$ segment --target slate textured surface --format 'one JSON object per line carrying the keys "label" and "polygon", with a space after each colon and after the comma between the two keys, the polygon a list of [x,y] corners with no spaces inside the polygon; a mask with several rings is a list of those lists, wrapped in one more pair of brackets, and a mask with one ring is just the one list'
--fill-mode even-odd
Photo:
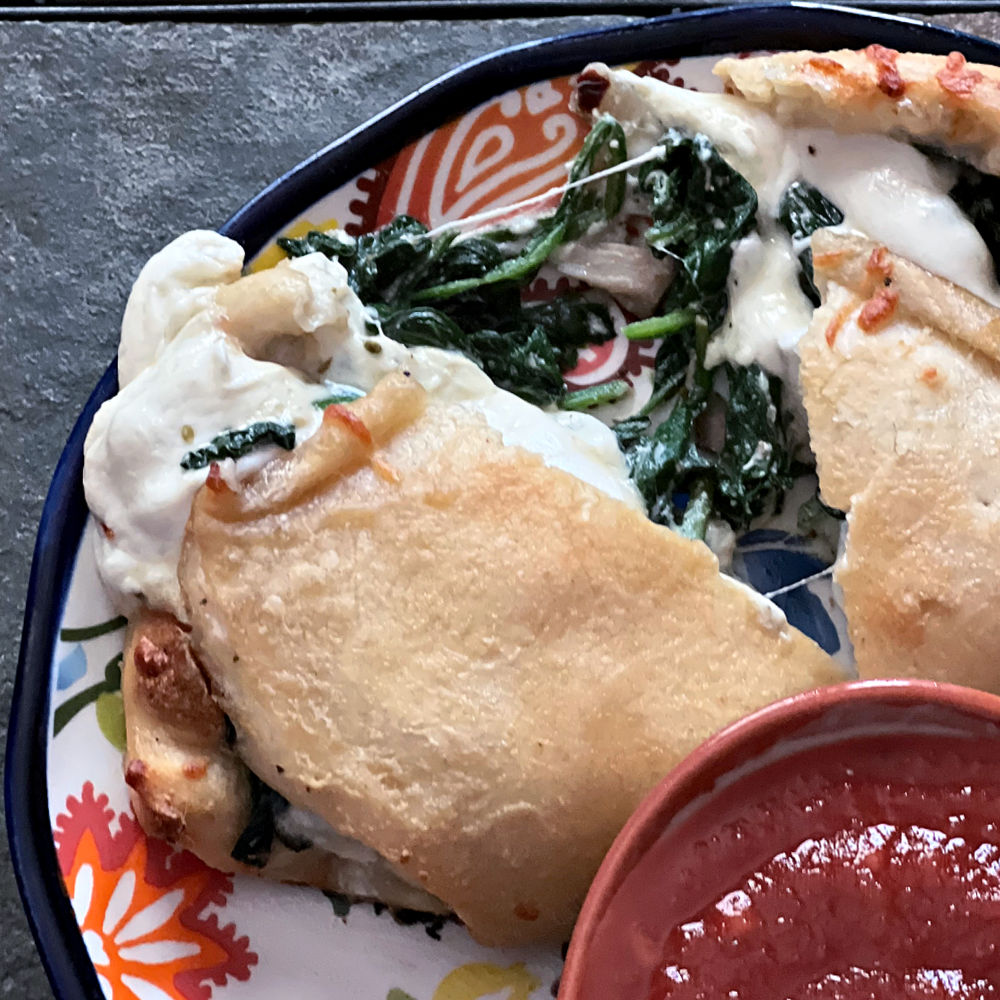
{"label": "slate textured surface", "polygon": [[[488,22],[249,26],[0,23],[0,515],[0,747],[5,734],[33,541],[49,477],[76,415],[115,350],[119,318],[131,279],[150,252],[184,229],[218,225],[251,195],[298,160],[430,79],[467,59],[516,42],[625,19],[589,18]],[[51,996],[23,916],[12,874],[5,836],[0,836],[0,996],[30,1000]],[[1000,13],[940,18],[964,30],[1000,38]]]}

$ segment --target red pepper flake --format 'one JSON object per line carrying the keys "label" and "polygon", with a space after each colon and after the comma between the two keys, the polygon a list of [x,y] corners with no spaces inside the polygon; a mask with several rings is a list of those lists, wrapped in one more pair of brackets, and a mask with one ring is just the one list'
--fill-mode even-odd
{"label": "red pepper flake", "polygon": [[353,434],[367,446],[372,446],[373,442],[371,434],[369,430],[357,414],[348,408],[340,404],[332,404],[325,409],[324,416],[324,423],[336,421],[342,424]]}
{"label": "red pepper flake", "polygon": [[805,65],[809,68],[824,76],[840,78],[845,74],[845,67],[837,61],[826,57],[815,57],[807,60]]}
{"label": "red pepper flake", "polygon": [[208,762],[203,758],[196,760],[188,761],[183,764],[182,771],[184,777],[190,780],[198,780],[204,777],[207,771]]}
{"label": "red pepper flake", "polygon": [[873,295],[864,305],[859,315],[857,323],[858,327],[867,334],[874,334],[890,319],[898,303],[899,294],[896,289],[883,287],[877,290]]}
{"label": "red pepper flake", "polygon": [[583,112],[592,112],[599,106],[609,86],[609,80],[593,69],[587,69],[578,76],[575,85],[575,95],[578,108]]}
{"label": "red pepper flake", "polygon": [[221,474],[220,466],[218,462],[212,462],[210,466],[206,482],[208,489],[217,494],[234,493],[232,489]]}
{"label": "red pepper flake", "polygon": [[933,385],[938,379],[938,373],[937,369],[933,367],[927,368],[918,376],[919,380],[929,385]]}
{"label": "red pepper flake", "polygon": [[371,457],[371,466],[376,475],[383,481],[395,485],[401,483],[401,476],[398,470],[378,455],[377,454]]}
{"label": "red pepper flake", "polygon": [[849,302],[840,308],[828,325],[825,334],[825,339],[828,346],[832,349],[845,320],[854,307],[854,303]]}
{"label": "red pepper flake", "polygon": [[871,44],[864,50],[867,57],[874,62],[877,69],[877,85],[882,92],[891,98],[897,99],[903,96],[906,86],[899,73],[896,62],[899,55],[898,51],[875,44]]}
{"label": "red pepper flake", "polygon": [[540,917],[540,912],[536,905],[528,903],[518,903],[514,909],[514,915],[520,920],[531,922],[535,921]]}
{"label": "red pepper flake", "polygon": [[893,267],[887,248],[883,246],[878,246],[871,254],[865,266],[866,272],[870,275],[877,276],[887,282],[891,278]]}
{"label": "red pepper flake", "polygon": [[106,538],[110,541],[114,540],[115,534],[113,530],[105,523],[103,521],[99,522],[102,532]]}
{"label": "red pepper flake", "polygon": [[828,269],[838,265],[845,255],[845,251],[832,251],[825,253],[815,255],[813,259],[814,268],[821,269]]}
{"label": "red pepper flake", "polygon": [[955,51],[948,55],[945,66],[936,74],[936,78],[942,89],[957,97],[964,98],[970,96],[974,91],[978,84],[984,80],[983,74],[975,70],[967,69],[966,59],[962,53]]}

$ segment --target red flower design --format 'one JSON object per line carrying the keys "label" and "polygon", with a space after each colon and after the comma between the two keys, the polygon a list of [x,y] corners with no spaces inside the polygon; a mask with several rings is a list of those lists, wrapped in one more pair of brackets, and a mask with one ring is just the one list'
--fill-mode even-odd
{"label": "red flower design", "polygon": [[245,982],[258,959],[245,936],[237,938],[235,924],[220,926],[218,915],[204,913],[208,905],[224,906],[232,890],[232,878],[206,866],[193,855],[146,836],[133,818],[124,812],[116,816],[105,794],[96,795],[92,782],[85,783],[80,798],[68,797],[65,811],[56,819],[54,835],[59,863],[85,944],[108,1000],[210,1000],[213,985],[223,986],[229,977]]}

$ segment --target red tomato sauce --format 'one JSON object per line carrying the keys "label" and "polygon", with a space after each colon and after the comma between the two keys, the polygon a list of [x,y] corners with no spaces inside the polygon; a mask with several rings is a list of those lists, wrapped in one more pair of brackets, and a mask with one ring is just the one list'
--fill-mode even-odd
{"label": "red tomato sauce", "polygon": [[611,902],[587,957],[585,1000],[899,1000],[948,997],[1000,998],[1000,740],[943,736],[868,737],[805,750],[747,775],[671,826],[636,863]]}

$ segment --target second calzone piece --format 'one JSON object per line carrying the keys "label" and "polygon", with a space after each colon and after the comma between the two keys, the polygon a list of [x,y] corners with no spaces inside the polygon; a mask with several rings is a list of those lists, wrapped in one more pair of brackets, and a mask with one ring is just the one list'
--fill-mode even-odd
{"label": "second calzone piece", "polygon": [[861,50],[841,50],[829,52],[799,51],[742,59],[721,59],[713,71],[725,81],[727,90],[773,112],[782,122],[800,125],[826,125],[838,131],[884,133],[941,146],[963,157],[987,172],[1000,173],[1000,67],[968,63],[957,50],[946,56],[900,52],[875,44]]}
{"label": "second calzone piece", "polygon": [[492,945],[565,938],[603,854],[638,801],[682,756],[717,728],[776,698],[838,679],[838,668],[815,644],[788,626],[778,611],[737,583],[723,578],[709,549],[648,521],[641,513],[502,439],[476,414],[458,405],[434,404],[415,381],[396,373],[356,404],[328,409],[321,431],[295,451],[270,463],[235,493],[216,471],[195,498],[179,575],[191,614],[194,644],[218,701],[235,724],[238,752],[252,769],[293,803],[320,814],[334,829],[375,849],[403,877],[453,908],[478,940]]}
{"label": "second calzone piece", "polygon": [[820,230],[813,237],[814,269],[824,301],[800,347],[803,392],[824,500],[848,512],[847,550],[836,568],[861,676],[918,676],[1000,692],[1000,633],[992,610],[1000,599],[1000,475],[1000,310],[867,240]]}

